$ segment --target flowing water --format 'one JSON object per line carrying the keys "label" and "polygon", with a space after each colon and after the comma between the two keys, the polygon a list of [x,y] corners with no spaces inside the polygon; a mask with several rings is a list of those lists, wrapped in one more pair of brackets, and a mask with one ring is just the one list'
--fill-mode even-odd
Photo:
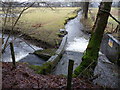
{"label": "flowing water", "polygon": [[67,74],[68,68],[67,70],[69,59],[74,60],[74,69],[80,64],[82,56],[83,56],[83,52],[84,52],[87,46],[89,38],[89,36],[83,33],[82,30],[84,29],[82,24],[80,23],[81,13],[82,12],[79,12],[77,17],[75,19],[71,20],[66,24],[65,28],[68,33],[67,36],[67,42],[65,50],[65,53],[64,53],[62,58],[55,69],[54,74],[63,74],[67,75]]}
{"label": "flowing water", "polygon": [[[28,61],[31,62],[32,61],[33,63],[36,62],[37,59],[38,63],[41,59],[36,56],[32,54],[28,54],[31,53],[32,53],[36,50],[44,50],[42,48],[35,46],[29,43],[21,38],[18,38],[14,36],[11,36],[9,39],[9,43],[10,41],[14,41],[13,44],[14,45],[15,57],[16,61],[20,61],[19,60],[23,62],[26,61],[24,62]],[[6,52],[2,54],[2,61],[5,62],[12,62],[11,54],[10,47],[9,45],[8,45],[5,51]],[[6,41],[7,35],[4,35],[4,39],[5,37],[4,41]],[[0,34],[0,39],[2,36],[2,34]],[[31,58],[32,60],[30,60]]]}
{"label": "flowing water", "polygon": [[[67,43],[66,48],[62,58],[56,67],[53,73],[54,74],[62,74],[67,75],[68,71],[68,63],[70,59],[73,60],[74,60],[74,69],[80,64],[82,60],[81,59],[83,55],[83,53],[87,47],[89,39],[90,36],[83,33],[82,30],[84,30],[82,23],[80,21],[81,16],[81,12],[79,12],[77,17],[74,19],[69,21],[66,25],[66,27],[65,28],[67,32],[68,30]],[[95,70],[94,74],[97,75],[101,75],[98,78],[94,80],[94,83],[97,84],[107,87],[111,87],[115,88],[118,87],[119,82],[118,77],[120,73],[120,71],[117,66],[112,63],[107,59],[105,55],[100,52],[98,60],[98,63],[95,69]]]}
{"label": "flowing water", "polygon": [[66,46],[65,53],[64,53],[62,58],[58,64],[54,73],[57,74],[66,74],[67,76],[67,68],[69,60],[70,59],[74,60],[75,65],[74,66],[74,70],[76,66],[78,66],[81,61],[81,57],[83,56],[83,52],[84,52],[87,46],[89,38],[89,36],[83,33],[82,30],[84,29],[82,24],[80,23],[81,13],[82,12],[79,12],[77,17],[75,19],[71,20],[66,24],[65,28],[68,33],[67,36],[67,42]]}
{"label": "flowing water", "polygon": [[80,52],[84,52],[87,46],[89,38],[89,36],[83,33],[82,30],[84,29],[82,24],[80,22],[81,12],[79,12],[77,17],[74,19],[68,22],[65,28],[68,33],[67,40],[68,43],[67,44],[66,51],[73,51]]}

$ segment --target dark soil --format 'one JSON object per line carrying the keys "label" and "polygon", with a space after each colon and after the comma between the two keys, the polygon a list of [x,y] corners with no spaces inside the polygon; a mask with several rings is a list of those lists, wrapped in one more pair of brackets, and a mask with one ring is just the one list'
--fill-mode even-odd
{"label": "dark soil", "polygon": [[[67,80],[65,76],[61,75],[43,75],[37,74],[31,69],[30,69],[28,64],[22,63],[17,63],[17,65],[16,69],[13,69],[12,67],[12,63],[3,63],[2,68],[2,72],[3,76],[2,77],[2,87],[3,89],[8,88],[30,88],[28,89],[37,88],[45,89],[54,88],[52,89],[57,88],[64,89],[66,88],[66,84]],[[73,78],[72,83],[72,88],[76,89],[89,88],[97,88],[95,89],[102,88],[96,85],[91,84],[93,83],[87,81],[86,79],[80,78]]]}

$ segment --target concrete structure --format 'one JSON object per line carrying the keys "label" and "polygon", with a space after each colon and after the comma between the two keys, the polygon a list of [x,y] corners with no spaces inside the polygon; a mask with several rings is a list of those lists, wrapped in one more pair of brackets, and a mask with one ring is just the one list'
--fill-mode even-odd
{"label": "concrete structure", "polygon": [[120,47],[120,41],[119,41],[110,34],[104,34],[103,39],[101,45],[101,52],[106,55],[107,58],[112,62],[119,65],[120,67],[120,51],[119,53]]}

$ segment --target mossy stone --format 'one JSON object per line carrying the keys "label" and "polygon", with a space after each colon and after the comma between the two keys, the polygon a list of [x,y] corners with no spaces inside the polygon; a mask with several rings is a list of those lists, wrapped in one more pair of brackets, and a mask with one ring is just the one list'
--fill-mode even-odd
{"label": "mossy stone", "polygon": [[34,65],[30,65],[30,68],[34,70],[37,74],[41,74],[46,75],[50,73],[51,73],[52,67],[53,66],[52,62],[47,62],[45,63],[41,66]]}
{"label": "mossy stone", "polygon": [[44,50],[38,50],[34,52],[34,54],[40,57],[41,58],[42,58],[47,61],[51,56],[55,54],[56,49],[46,49]]}

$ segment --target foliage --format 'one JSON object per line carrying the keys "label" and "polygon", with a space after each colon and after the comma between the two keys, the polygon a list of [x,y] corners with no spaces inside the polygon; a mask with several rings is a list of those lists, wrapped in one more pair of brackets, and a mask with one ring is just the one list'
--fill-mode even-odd
{"label": "foliage", "polygon": [[35,71],[37,74],[41,74],[45,75],[50,73],[52,69],[52,65],[53,66],[51,62],[47,62],[45,63],[41,66],[34,65],[30,65],[30,69],[31,67],[34,71],[35,69]]}
{"label": "foliage", "polygon": [[38,55],[42,53],[47,53],[51,55],[51,56],[55,54],[56,49],[46,49],[42,50],[38,50],[34,52],[34,54],[38,54]]}
{"label": "foliage", "polygon": [[53,55],[55,55],[55,53],[56,49],[46,49],[42,50],[38,50],[33,53],[38,56],[39,56],[39,57],[44,59],[47,60]]}

